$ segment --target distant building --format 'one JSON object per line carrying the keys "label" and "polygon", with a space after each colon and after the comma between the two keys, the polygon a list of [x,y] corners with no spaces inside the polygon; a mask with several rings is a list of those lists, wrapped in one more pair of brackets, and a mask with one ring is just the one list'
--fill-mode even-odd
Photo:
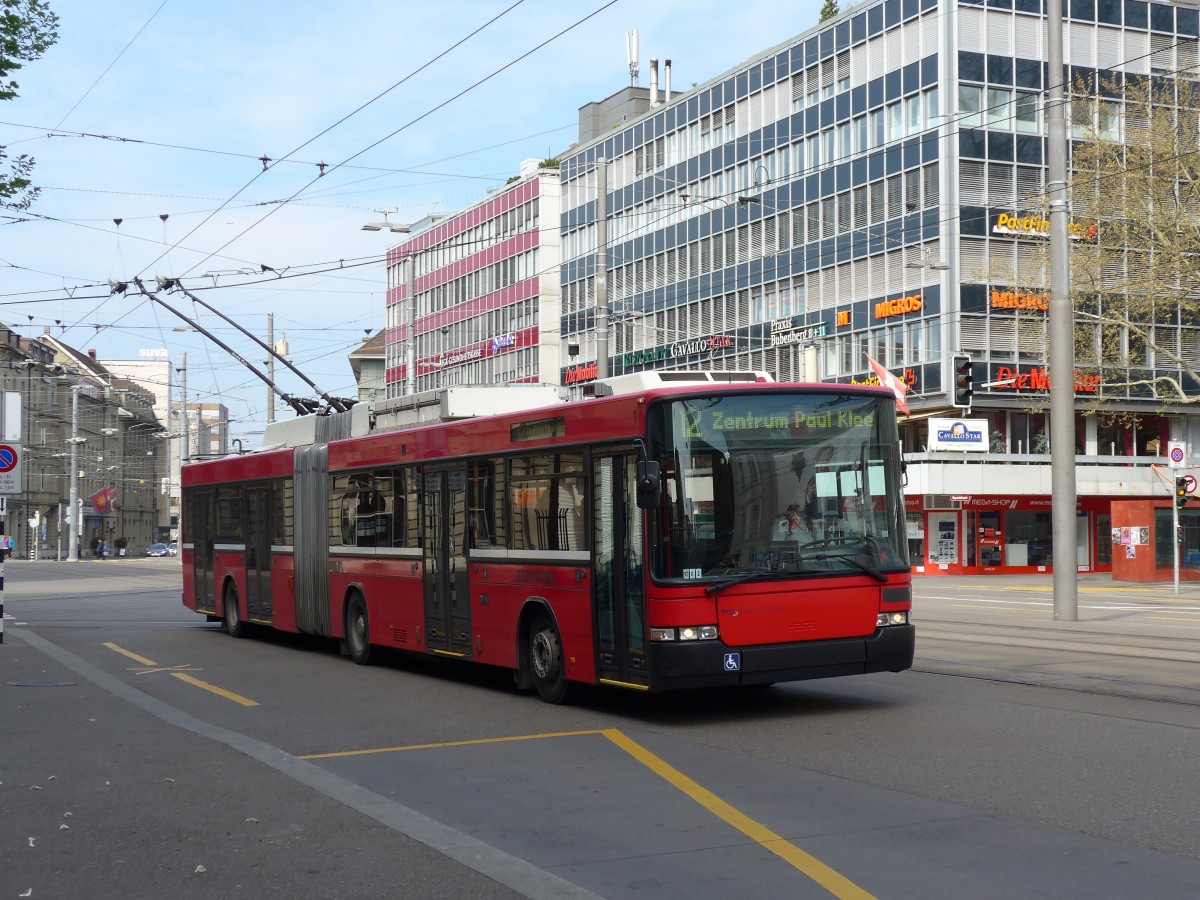
{"label": "distant building", "polygon": [[[165,467],[159,437],[164,429],[156,412],[157,392],[98,360],[94,349],[84,353],[52,336],[48,328],[39,340],[20,340],[21,358],[13,359],[10,368],[21,369],[22,376],[8,389],[21,391],[24,416],[22,431],[25,441],[25,489],[17,500],[25,509],[8,530],[17,537],[19,553],[31,557],[68,556],[71,513],[69,501],[72,485],[76,491],[78,536],[85,555],[97,541],[139,549],[159,539],[167,513],[158,486]],[[76,468],[70,468],[73,445]]]}
{"label": "distant building", "polygon": [[349,361],[356,381],[358,402],[373,403],[386,398],[385,362],[385,343],[386,333],[381,330],[367,339],[349,355]]}
{"label": "distant building", "polygon": [[[518,178],[479,203],[414,233],[407,241],[388,250],[387,328],[385,339],[385,377],[387,398],[460,384],[558,383],[560,364],[559,319],[559,171],[527,159]],[[415,322],[410,325],[409,278],[415,286]],[[408,269],[415,259],[415,273]]]}

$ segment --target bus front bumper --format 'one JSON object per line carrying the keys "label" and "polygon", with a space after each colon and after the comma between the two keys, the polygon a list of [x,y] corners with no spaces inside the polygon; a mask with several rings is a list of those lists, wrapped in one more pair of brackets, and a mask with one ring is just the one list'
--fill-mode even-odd
{"label": "bus front bumper", "polygon": [[647,649],[651,691],[656,692],[704,687],[741,686],[879,672],[897,672],[912,668],[915,647],[915,626],[906,625],[881,628],[868,637],[732,648],[719,641],[651,643]]}

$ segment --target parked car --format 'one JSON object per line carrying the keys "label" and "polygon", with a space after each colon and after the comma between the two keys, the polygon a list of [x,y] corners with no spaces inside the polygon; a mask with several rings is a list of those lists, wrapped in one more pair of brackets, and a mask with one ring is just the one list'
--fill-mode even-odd
{"label": "parked car", "polygon": [[145,554],[149,557],[165,557],[169,555],[167,545],[160,543],[156,543],[148,546]]}
{"label": "parked car", "polygon": [[177,556],[178,552],[178,545],[177,541],[171,541],[167,546],[167,554],[170,556]]}

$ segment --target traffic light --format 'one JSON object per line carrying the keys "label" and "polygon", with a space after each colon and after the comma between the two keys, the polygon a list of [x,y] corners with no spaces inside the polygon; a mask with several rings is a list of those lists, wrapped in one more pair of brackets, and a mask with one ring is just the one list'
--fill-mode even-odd
{"label": "traffic light", "polygon": [[953,360],[953,405],[965,409],[971,409],[973,394],[973,360],[967,355],[954,355]]}
{"label": "traffic light", "polygon": [[1175,505],[1179,508],[1183,508],[1187,505],[1188,499],[1188,478],[1185,476],[1175,478]]}

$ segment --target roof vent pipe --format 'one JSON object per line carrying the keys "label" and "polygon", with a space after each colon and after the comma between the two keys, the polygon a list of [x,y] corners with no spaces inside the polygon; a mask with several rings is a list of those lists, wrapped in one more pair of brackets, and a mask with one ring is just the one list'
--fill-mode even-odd
{"label": "roof vent pipe", "polygon": [[664,103],[670,103],[672,91],[671,84],[671,60],[667,58],[664,62]]}
{"label": "roof vent pipe", "polygon": [[650,58],[650,103],[651,107],[658,105],[658,62],[657,58]]}

